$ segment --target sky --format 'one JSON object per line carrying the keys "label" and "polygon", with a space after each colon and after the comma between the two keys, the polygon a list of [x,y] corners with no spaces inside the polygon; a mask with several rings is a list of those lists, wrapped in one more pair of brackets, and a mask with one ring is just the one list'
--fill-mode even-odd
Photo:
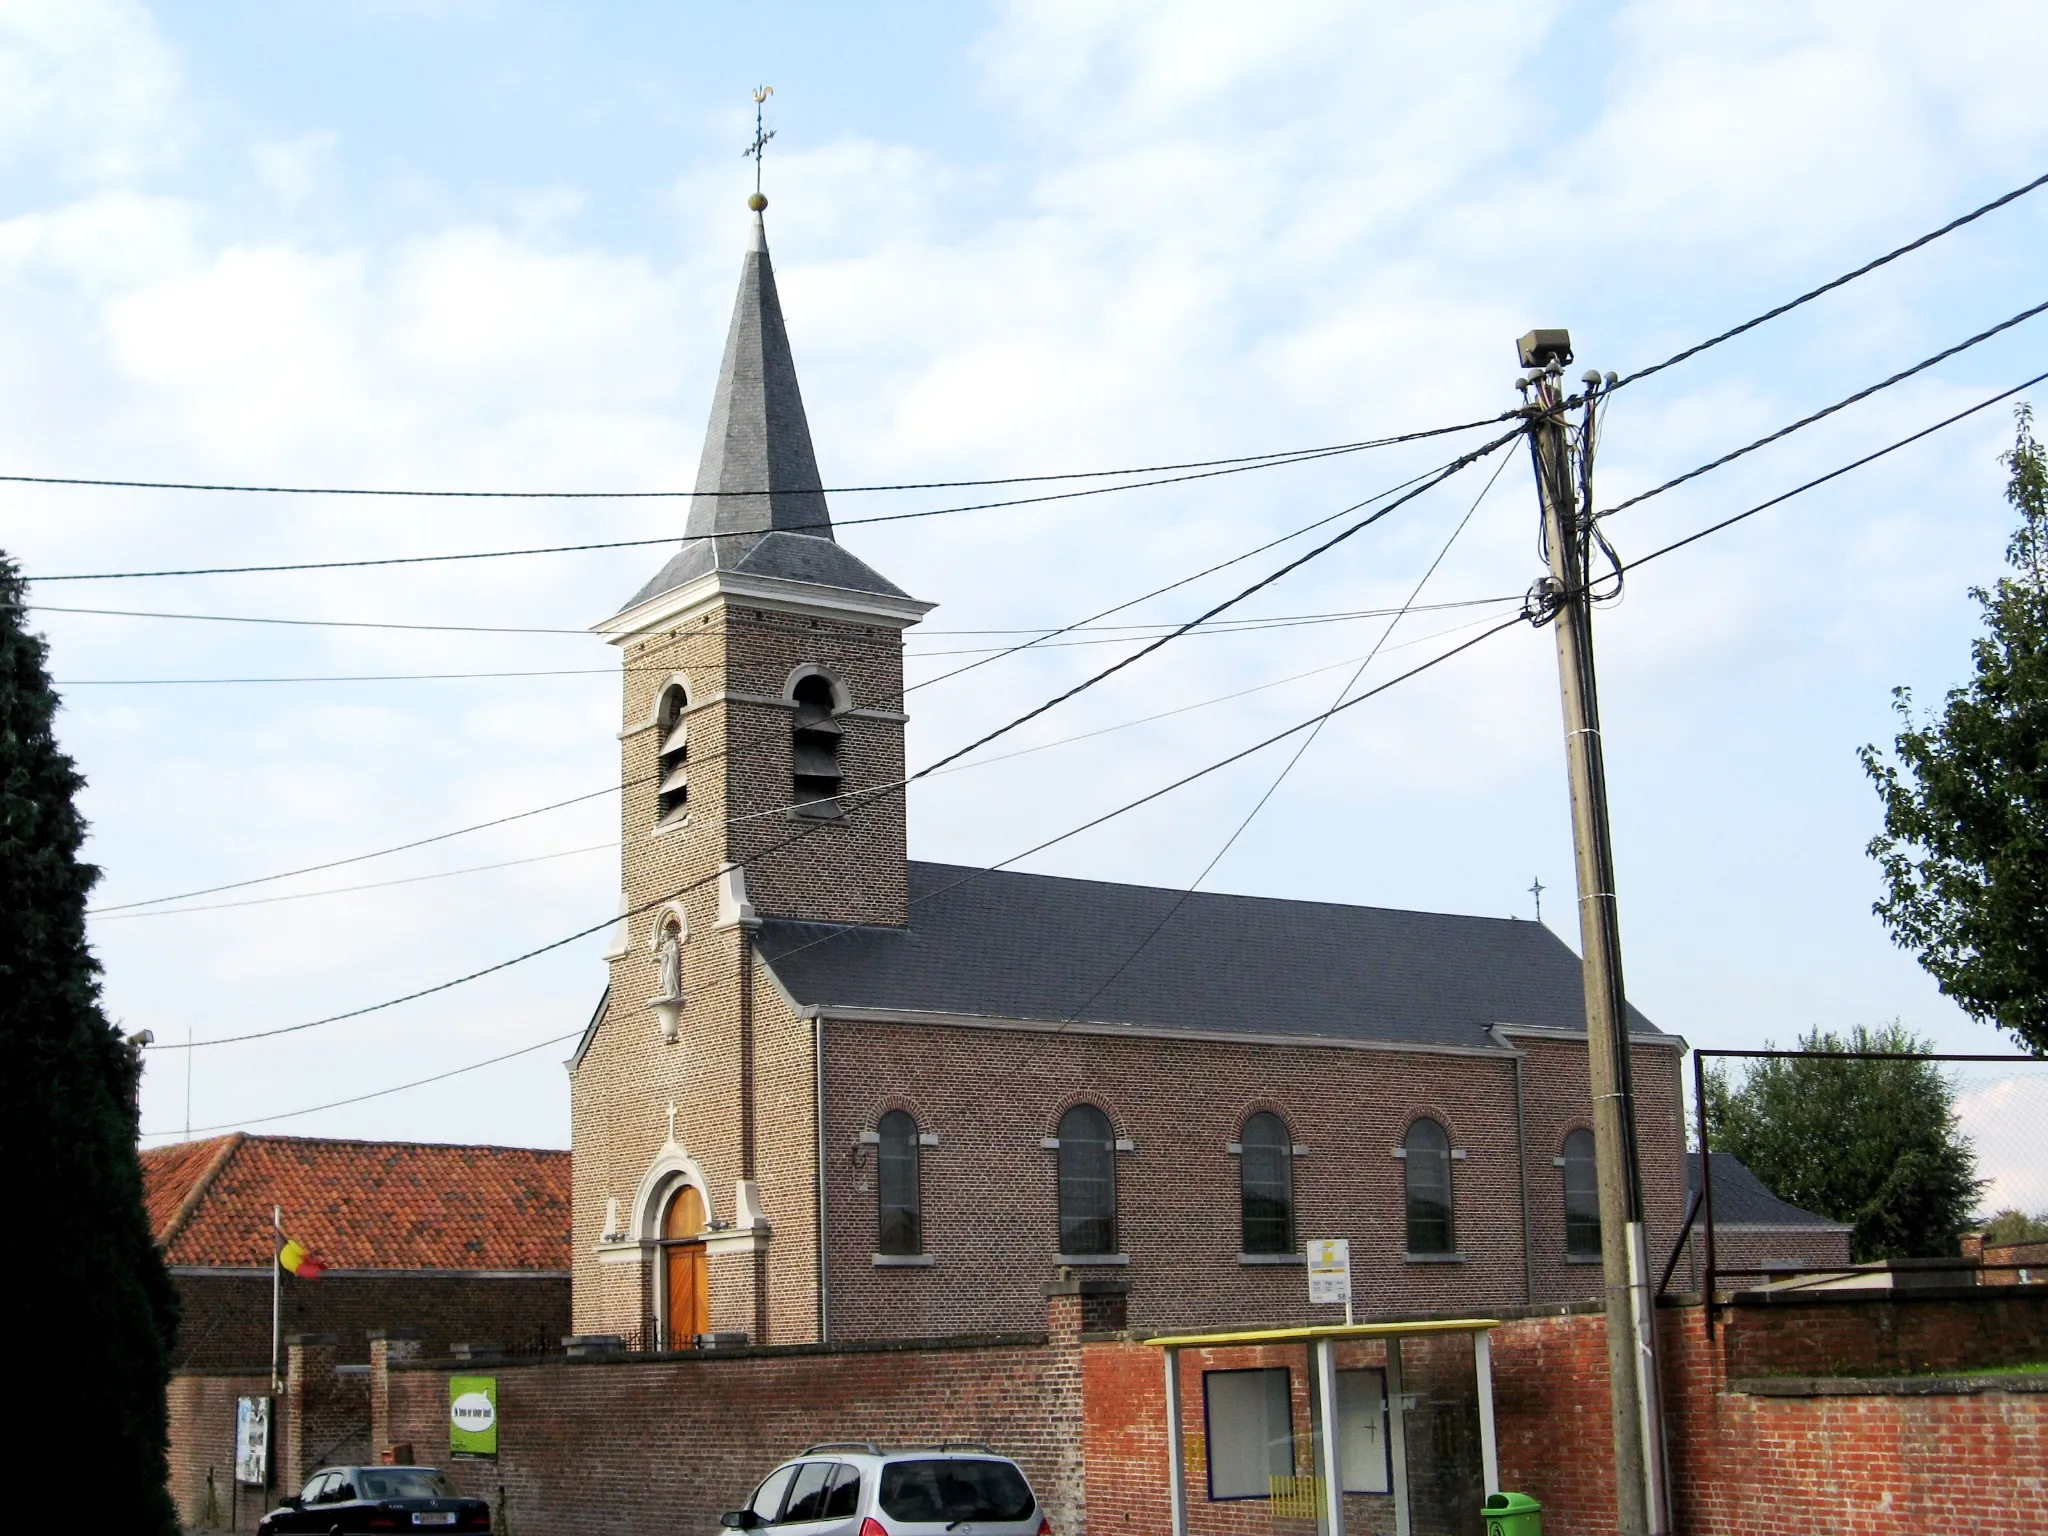
{"label": "sky", "polygon": [[[1534,325],[1570,327],[1580,367],[1630,372],[1767,309],[2048,170],[2047,10],[2022,3],[1341,4],[1101,3],[713,6],[378,0],[305,7],[0,0],[0,473],[86,478],[383,488],[653,490],[689,487],[746,237],[754,86],[766,83],[768,229],[821,466],[835,487],[1046,474],[1273,453],[1494,417],[1516,404],[1514,338]],[[234,890],[93,917],[109,1013],[169,1044],[300,1023],[435,986],[603,921],[616,898],[617,658],[590,634],[667,556],[648,547],[358,570],[66,581],[58,576],[674,537],[681,501],[325,497],[0,484],[0,543],[33,579],[107,907],[232,884]],[[1957,1052],[2008,1048],[1949,1004],[1871,913],[1878,807],[1856,752],[1895,733],[1894,688],[1928,705],[1966,676],[1978,585],[2001,571],[2011,400],[1639,571],[1596,625],[1629,994],[1693,1045],[1741,1048],[1894,1019]],[[1207,877],[1206,889],[1463,912],[1542,919],[1578,943],[1552,636],[1515,626],[1333,720]],[[149,1054],[142,1110],[149,1142],[226,1125],[308,1134],[567,1145],[566,1045],[603,988],[602,933],[417,1001],[261,1042]],[[937,610],[909,637],[915,683],[1027,631],[1071,622],[1236,556],[1444,463],[1474,434],[1147,489],[843,529],[848,547]],[[912,793],[914,856],[994,864],[1329,706],[1386,621],[1350,618],[1182,639]],[[2048,190],[1615,397],[1599,440],[1597,500],[1608,506],[1810,413],[2045,299]],[[1508,452],[1454,477],[1232,611],[1255,619],[1382,608],[1427,603],[1388,633],[1359,686],[1383,682],[1506,616],[1541,569],[1527,456]],[[2044,316],[1607,523],[1625,559],[1753,505],[2048,368]],[[1292,747],[1265,751],[1017,866],[1167,886],[1194,881],[1282,770]],[[1096,630],[911,694],[911,761],[929,762],[1130,651],[1128,632]],[[1970,1082],[1964,1119],[1987,1146],[2048,1122],[2048,1078]],[[1118,614],[1135,625],[1188,619],[1305,547],[1299,540]],[[1004,497],[927,491],[835,495],[841,521]],[[54,611],[65,607],[322,621],[281,626]],[[372,860],[360,856],[583,795],[577,803]],[[517,1050],[512,1060],[402,1093],[379,1091]]]}

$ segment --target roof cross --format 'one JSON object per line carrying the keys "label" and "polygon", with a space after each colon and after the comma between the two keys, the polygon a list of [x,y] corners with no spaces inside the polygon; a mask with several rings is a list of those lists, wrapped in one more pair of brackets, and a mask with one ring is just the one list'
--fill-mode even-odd
{"label": "roof cross", "polygon": [[1541,923],[1541,895],[1545,888],[1538,877],[1532,880],[1532,885],[1529,889],[1535,901],[1535,918],[1537,922]]}

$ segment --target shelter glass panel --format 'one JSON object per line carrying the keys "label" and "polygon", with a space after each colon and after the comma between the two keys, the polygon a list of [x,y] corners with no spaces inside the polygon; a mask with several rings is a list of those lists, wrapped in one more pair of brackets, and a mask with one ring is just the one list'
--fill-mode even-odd
{"label": "shelter glass panel", "polygon": [[1207,1371],[1203,1375],[1208,1498],[1212,1501],[1271,1498],[1273,1477],[1292,1478],[1295,1469],[1290,1371],[1284,1367]]}

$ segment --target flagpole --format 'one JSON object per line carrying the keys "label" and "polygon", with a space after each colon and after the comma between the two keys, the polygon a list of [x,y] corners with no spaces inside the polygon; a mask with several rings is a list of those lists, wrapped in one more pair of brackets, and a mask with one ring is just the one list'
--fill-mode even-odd
{"label": "flagpole", "polygon": [[272,1278],[273,1284],[271,1373],[273,1394],[281,1393],[282,1384],[279,1372],[280,1344],[280,1302],[281,1282],[280,1278],[282,1241],[281,1206],[273,1205],[273,1251]]}

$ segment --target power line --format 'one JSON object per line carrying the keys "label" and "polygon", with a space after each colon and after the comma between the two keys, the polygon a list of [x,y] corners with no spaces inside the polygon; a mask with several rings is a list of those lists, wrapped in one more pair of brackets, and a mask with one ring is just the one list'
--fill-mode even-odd
{"label": "power line", "polygon": [[[1364,702],[1411,678],[1429,670],[1493,637],[1524,622],[1519,614],[1478,636],[1393,678],[1369,691],[1249,747],[1211,764],[1068,831],[1046,840],[983,871],[979,871],[913,900],[913,904],[941,895],[983,874],[995,872],[1137,809],[1313,725],[1318,721]],[[297,1117],[352,1104],[440,1081],[569,1040],[581,1034],[580,1030],[556,1036],[520,1050],[489,1058],[425,1078],[337,1101],[273,1115],[201,1128],[206,1133],[239,1125],[271,1123],[277,1120]],[[847,930],[839,929],[783,953],[782,958],[836,937]],[[659,905],[675,898],[670,896],[648,906]],[[179,1048],[171,1046],[157,1046],[150,1049]],[[556,948],[569,939],[547,947]],[[572,937],[583,937],[594,929]],[[491,969],[503,969],[503,965]]]}
{"label": "power line", "polygon": [[41,583],[239,574],[261,574],[447,563],[694,543],[721,539],[756,538],[766,531],[797,532],[893,522],[1053,502],[1225,476],[1265,468],[1280,467],[1464,431],[1499,422],[1497,417],[1334,449],[1143,481],[983,503],[790,525],[758,532],[667,535],[645,538],[442,554],[247,565],[31,575],[29,581]]}
{"label": "power line", "polygon": [[[541,1050],[576,1038],[580,1030],[551,1037],[531,1045],[423,1078],[315,1106],[196,1128],[186,1134],[203,1134],[250,1125],[266,1124],[359,1103],[442,1081]],[[166,1132],[145,1132],[146,1137],[172,1134]]]}
{"label": "power line", "polygon": [[[1007,650],[969,663],[907,687],[893,702],[900,702],[910,692],[937,685],[1044,642],[1165,595],[1305,535],[1378,500],[1421,482],[1430,472],[1425,472],[1252,548],[1020,644]],[[504,817],[363,854],[277,873],[135,902],[92,909],[97,912],[110,912],[195,898],[378,858],[564,807],[624,789],[634,781],[625,782]],[[270,622],[294,623],[302,621],[279,620]]]}
{"label": "power line", "polygon": [[1866,275],[2048,184],[2048,174],[2044,174],[1861,266],[1719,334],[1659,362],[1637,370],[1619,379],[1611,388],[1619,388],[1668,369]]}
{"label": "power line", "polygon": [[[1271,736],[983,870],[978,870],[914,900],[913,904],[935,898],[982,875],[998,871],[1139,808],[1374,697],[1524,622],[1519,614],[1358,696]],[[1861,458],[1631,562],[1624,568],[1633,569],[1688,545],[1920,439],[2048,379],[2046,371]],[[437,1081],[574,1038],[578,1031],[428,1078],[348,1099],[237,1124],[265,1123],[334,1108]],[[782,953],[779,959],[841,936],[845,930],[838,928]],[[208,1131],[231,1128],[223,1125],[203,1128]]]}
{"label": "power line", "polygon": [[[766,495],[772,488],[734,491],[720,490],[591,491],[381,488],[220,483],[0,474],[0,482],[81,487],[314,496],[556,500],[689,500]],[[1450,433],[1490,423],[1501,418],[1492,417],[1469,423],[1380,438],[1244,456],[1100,470],[952,480],[816,487],[805,494],[839,495],[982,487],[1136,476],[1329,456]]]}
{"label": "power line", "polygon": [[621,845],[614,841],[539,855],[344,887],[275,895],[229,902],[183,907],[162,907],[155,910],[105,914],[104,921],[119,921],[181,915],[305,900],[440,880],[481,872],[487,872],[559,859],[590,852],[616,849]]}
{"label": "power line", "polygon": [[[1419,485],[1307,553],[1291,561],[1174,631],[1147,644],[1143,650],[1127,657],[903,779],[839,797],[841,805],[862,808],[886,795],[902,794],[912,784],[1089,689],[1219,613],[1277,581],[1469,465],[1523,434],[1519,424],[1516,429],[1457,459]],[[383,1001],[301,1023],[183,1044],[167,1042],[147,1047],[152,1050],[186,1050],[279,1036],[356,1018],[439,993],[537,958],[613,925],[623,917],[637,916],[717,879],[715,872],[661,897],[514,956],[451,979]],[[754,854],[757,861],[815,833],[824,823],[814,823]],[[780,806],[762,816],[793,808]],[[728,819],[733,822],[754,818],[743,816]]]}
{"label": "power line", "polygon": [[[1080,1004],[1070,1011],[1061,1028],[1079,1018],[1128,970],[1164,931],[1257,818],[1321,734],[1328,715],[1312,727],[1266,789],[1193,880],[1177,896],[1164,915]],[[1412,589],[1406,604],[1392,614],[1377,640],[1340,689],[1334,704],[1341,704],[1386,643],[1472,519],[1510,461],[1504,457]]]}
{"label": "power line", "polygon": [[1869,397],[2048,310],[2048,301],[2044,301],[1882,380],[1752,442],[1600,512],[1597,516],[1606,517],[1663,493],[1796,432]]}
{"label": "power line", "polygon": [[[578,676],[619,676],[642,672],[670,672],[672,668],[625,665],[592,668],[380,674],[193,677],[89,678],[53,680],[53,686],[65,687],[353,684],[392,682],[521,679]],[[1347,612],[1277,615],[1261,619],[1224,620],[1202,627],[1202,635],[1220,636],[1361,621],[1403,611],[1391,609],[1372,609]],[[1168,623],[1103,627],[1121,631],[1135,631],[1076,640],[1048,642],[1040,650],[1134,643],[1173,627]],[[969,655],[1013,654],[1018,647],[994,646],[905,652],[906,661]],[[1406,611],[1419,612],[1490,605],[1507,599],[1487,598],[1420,606]],[[986,632],[1049,635],[1059,632],[1047,629]]]}
{"label": "power line", "polygon": [[570,635],[587,638],[591,635],[590,627],[488,626],[289,618],[285,617],[207,614],[28,603],[21,606],[27,611],[169,620],[302,627],[453,633]]}
{"label": "power line", "polygon": [[1632,570],[1711,535],[1905,447],[2048,379],[2048,372],[2044,372],[1879,449],[1805,482],[1781,494],[1672,542],[1623,565],[1622,570]]}
{"label": "power line", "polygon": [[98,916],[181,901],[323,871],[407,851],[581,803],[617,792],[624,786],[610,784],[602,789],[581,794],[522,811],[468,825],[454,830],[413,840],[369,853],[321,862],[274,874],[234,881],[160,897],[90,908],[85,915]]}

